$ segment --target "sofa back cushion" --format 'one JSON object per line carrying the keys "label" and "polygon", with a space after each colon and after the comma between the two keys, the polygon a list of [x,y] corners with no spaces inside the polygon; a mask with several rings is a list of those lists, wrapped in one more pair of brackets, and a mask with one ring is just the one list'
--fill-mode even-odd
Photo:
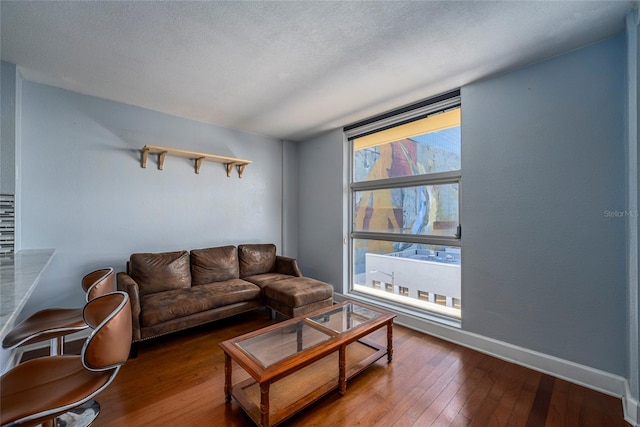
{"label": "sofa back cushion", "polygon": [[241,278],[258,274],[268,273],[275,270],[276,258],[276,246],[273,244],[247,244],[238,246],[240,276]]}
{"label": "sofa back cushion", "polygon": [[142,295],[182,288],[187,288],[191,286],[191,277],[189,255],[188,251],[178,251],[176,252],[154,253],[142,253],[132,254],[130,258],[129,269],[129,275],[135,280],[139,287],[140,294]]}
{"label": "sofa back cushion", "polygon": [[238,252],[235,246],[224,246],[202,249],[191,250],[191,269],[193,285],[200,285],[240,278],[239,277]]}

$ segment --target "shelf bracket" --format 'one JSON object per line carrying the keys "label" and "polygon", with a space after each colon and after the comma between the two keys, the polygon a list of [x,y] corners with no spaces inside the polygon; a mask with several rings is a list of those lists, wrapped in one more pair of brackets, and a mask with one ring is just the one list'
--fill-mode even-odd
{"label": "shelf bracket", "polygon": [[145,146],[141,151],[141,166],[142,168],[146,168],[147,158],[148,158],[149,148],[148,148]]}
{"label": "shelf bracket", "polygon": [[198,157],[200,158],[195,158],[195,173],[198,174],[200,173],[200,168],[205,157]]}
{"label": "shelf bracket", "polygon": [[164,161],[167,153],[167,151],[163,151],[158,153],[158,168],[159,170],[163,170]]}
{"label": "shelf bracket", "polygon": [[227,171],[227,177],[229,177],[231,176],[231,172],[233,168],[234,163],[225,163],[226,173]]}
{"label": "shelf bracket", "polygon": [[247,164],[237,164],[236,166],[238,173],[239,178],[242,178],[243,173],[245,168]]}

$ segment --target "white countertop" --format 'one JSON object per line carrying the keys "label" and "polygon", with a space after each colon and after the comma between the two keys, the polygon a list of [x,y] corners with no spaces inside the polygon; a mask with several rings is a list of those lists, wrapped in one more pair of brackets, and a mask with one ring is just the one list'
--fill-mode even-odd
{"label": "white countertop", "polygon": [[40,279],[43,272],[53,257],[55,249],[39,249],[37,250],[24,250],[11,255],[0,257],[0,337],[4,337],[13,326],[17,317],[34,290]]}

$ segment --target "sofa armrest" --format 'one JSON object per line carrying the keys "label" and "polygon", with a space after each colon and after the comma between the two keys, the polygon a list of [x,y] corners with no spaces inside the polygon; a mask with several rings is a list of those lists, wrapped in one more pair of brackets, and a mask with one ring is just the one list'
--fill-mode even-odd
{"label": "sofa armrest", "polygon": [[139,288],[137,283],[127,274],[123,272],[117,272],[117,290],[124,291],[129,295],[132,315],[132,341],[137,342],[141,340],[140,319],[141,308],[140,303]]}
{"label": "sofa armrest", "polygon": [[298,267],[296,259],[288,257],[280,256],[276,256],[275,270],[277,273],[286,274],[298,277],[302,277],[302,274]]}

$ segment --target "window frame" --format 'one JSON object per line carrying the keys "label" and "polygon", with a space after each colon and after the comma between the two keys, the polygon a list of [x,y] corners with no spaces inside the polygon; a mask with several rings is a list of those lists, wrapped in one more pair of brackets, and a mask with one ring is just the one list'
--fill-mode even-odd
{"label": "window frame", "polygon": [[[349,187],[351,213],[349,227],[349,234],[351,239],[361,239],[395,241],[404,241],[412,243],[461,247],[461,234],[460,201],[462,175],[461,171],[443,172],[420,175],[358,182],[351,182]],[[384,189],[398,189],[410,187],[441,185],[444,184],[458,184],[458,231],[456,236],[422,235],[418,234],[354,231],[354,216],[356,205],[355,193],[359,191],[368,191]],[[350,141],[351,151],[351,156],[353,159],[353,141]],[[353,168],[353,160],[350,167]]]}
{"label": "window frame", "polygon": [[[374,296],[354,290],[354,241],[359,239],[389,241],[396,242],[400,241],[418,244],[447,246],[462,248],[462,211],[461,207],[462,181],[462,164],[459,170],[365,181],[354,182],[354,140],[358,138],[418,120],[457,108],[462,108],[460,91],[456,90],[422,102],[345,127],[344,132],[349,150],[349,180],[347,188],[349,197],[348,244],[348,292],[366,300],[375,301],[424,318],[434,318],[446,323],[453,322],[457,325],[460,319],[436,312],[420,309],[386,299],[380,299]],[[386,189],[395,189],[418,186],[441,185],[444,184],[458,184],[458,228],[455,236],[422,235],[402,233],[355,231],[356,192]]]}

